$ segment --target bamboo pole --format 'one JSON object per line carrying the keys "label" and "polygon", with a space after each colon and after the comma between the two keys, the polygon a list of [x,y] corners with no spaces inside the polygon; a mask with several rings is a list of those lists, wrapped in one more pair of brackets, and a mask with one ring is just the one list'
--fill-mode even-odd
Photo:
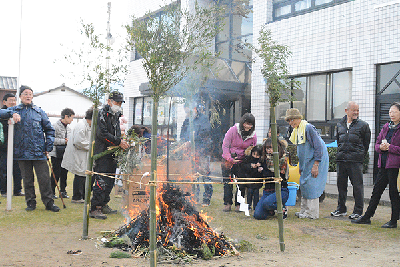
{"label": "bamboo pole", "polygon": [[[85,186],[85,199],[83,217],[83,228],[82,239],[85,239],[84,240],[88,238],[89,218],[89,208],[91,193],[92,175],[93,174],[89,173],[86,175]],[[95,136],[97,124],[98,111],[97,104],[95,104],[93,111],[91,127],[91,134],[89,148],[87,168],[88,170],[92,171],[93,165],[93,153]]]}
{"label": "bamboo pole", "polygon": [[158,99],[155,97],[153,97],[152,120],[151,146],[151,175],[150,182],[153,182],[154,184],[150,186],[150,218],[149,225],[150,231],[149,235],[150,241],[149,239],[150,259],[150,266],[155,267],[157,264],[156,238],[157,240],[156,233],[157,228],[156,215],[156,184],[154,183],[157,179],[157,128],[158,122],[157,118],[158,112]]}
{"label": "bamboo pole", "polygon": [[[271,129],[271,133],[273,149],[273,155],[274,169],[275,179],[281,178],[280,177],[279,158],[277,134],[277,129],[275,113],[275,107],[271,104],[270,111]],[[281,187],[281,181],[275,183],[275,190],[277,202],[278,223],[279,227],[279,238],[280,249],[283,253],[285,249],[284,237],[283,234],[284,233],[283,218],[282,202]]]}

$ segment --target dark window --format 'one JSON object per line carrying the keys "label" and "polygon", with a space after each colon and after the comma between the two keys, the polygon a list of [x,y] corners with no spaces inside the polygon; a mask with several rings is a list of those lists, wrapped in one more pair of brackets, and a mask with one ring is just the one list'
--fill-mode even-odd
{"label": "dark window", "polygon": [[291,102],[287,102],[279,103],[276,107],[276,118],[280,125],[285,125],[284,119],[287,109],[292,107],[299,109],[304,118],[315,126],[325,141],[333,141],[335,132],[334,129],[338,120],[342,118],[345,114],[344,110],[351,99],[352,91],[352,70],[343,70],[345,71],[323,73],[313,74],[305,76],[292,78],[299,82],[299,88],[291,90],[295,100]]}
{"label": "dark window", "polygon": [[353,0],[274,0],[273,11],[273,20],[275,21],[295,16],[300,15],[325,8],[344,3],[348,2]]}

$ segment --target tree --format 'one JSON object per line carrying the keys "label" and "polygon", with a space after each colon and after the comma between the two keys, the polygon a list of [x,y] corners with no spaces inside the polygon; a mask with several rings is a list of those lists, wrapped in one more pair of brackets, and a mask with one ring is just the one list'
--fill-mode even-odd
{"label": "tree", "polygon": [[[84,41],[78,51],[73,50],[71,54],[65,56],[65,60],[75,66],[79,66],[82,71],[77,71],[82,77],[82,83],[89,83],[88,87],[84,89],[82,93],[89,97],[93,102],[93,115],[92,119],[90,144],[87,170],[92,170],[93,164],[93,146],[97,124],[98,108],[101,100],[111,89],[111,85],[124,83],[123,82],[128,69],[125,63],[126,57],[125,53],[123,49],[116,51],[111,47],[110,39],[106,38],[101,38],[102,35],[96,35],[93,23],[85,24],[81,20],[81,33],[84,37]],[[88,209],[91,193],[92,175],[86,175],[85,192],[85,198],[83,228],[82,238],[87,239],[88,235],[89,215],[88,217],[89,209]],[[102,39],[107,40],[107,43],[101,42]],[[110,56],[115,52],[115,57]]]}
{"label": "tree", "polygon": [[167,92],[170,89],[183,79],[190,70],[196,69],[199,64],[208,58],[213,57],[213,41],[220,27],[216,26],[215,19],[218,17],[219,9],[215,4],[208,7],[200,7],[196,1],[191,11],[187,10],[181,9],[180,5],[175,3],[168,6],[160,13],[149,13],[142,19],[133,18],[132,25],[126,27],[130,37],[129,44],[143,57],[142,64],[146,72],[152,92],[151,95],[153,99],[152,116],[151,161],[150,215],[150,266],[156,266],[156,219],[155,214],[156,188],[155,184],[157,167],[157,146],[156,142],[157,128],[158,123],[157,118],[159,101]]}
{"label": "tree", "polygon": [[[266,92],[269,96],[271,129],[271,134],[274,154],[273,152],[274,171],[275,177],[278,181],[280,179],[279,158],[277,142],[277,130],[275,112],[275,107],[280,102],[292,100],[291,93],[292,87],[297,85],[289,78],[289,73],[286,61],[291,55],[291,53],[288,46],[278,44],[272,37],[271,31],[265,27],[260,30],[260,35],[258,39],[259,48],[252,47],[255,52],[263,61],[261,72],[266,82]],[[284,252],[285,248],[283,234],[283,219],[282,208],[281,187],[281,183],[276,182],[275,185],[276,196],[278,204],[277,208],[278,212],[279,232],[280,249]]]}

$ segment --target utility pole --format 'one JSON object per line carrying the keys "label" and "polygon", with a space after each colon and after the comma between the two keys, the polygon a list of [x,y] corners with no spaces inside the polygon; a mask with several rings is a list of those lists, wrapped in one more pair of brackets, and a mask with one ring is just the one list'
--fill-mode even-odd
{"label": "utility pole", "polygon": [[111,46],[113,42],[113,38],[110,31],[110,26],[111,8],[111,2],[109,2],[107,3],[108,9],[107,14],[108,12],[107,30],[107,38],[106,36],[107,42],[107,51],[106,62],[107,80],[107,93],[111,92],[110,91],[110,74],[109,65],[110,57],[109,53],[110,47]]}

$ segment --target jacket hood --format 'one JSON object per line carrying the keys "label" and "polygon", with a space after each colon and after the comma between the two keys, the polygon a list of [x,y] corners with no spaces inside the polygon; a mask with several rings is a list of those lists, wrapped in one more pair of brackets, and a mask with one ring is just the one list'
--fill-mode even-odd
{"label": "jacket hood", "polygon": [[[246,140],[254,137],[255,133],[254,126],[250,134],[250,135],[247,136],[244,140],[244,141]],[[242,136],[239,123],[236,123],[235,125],[237,129],[238,133],[241,137],[243,140],[243,136]]]}

